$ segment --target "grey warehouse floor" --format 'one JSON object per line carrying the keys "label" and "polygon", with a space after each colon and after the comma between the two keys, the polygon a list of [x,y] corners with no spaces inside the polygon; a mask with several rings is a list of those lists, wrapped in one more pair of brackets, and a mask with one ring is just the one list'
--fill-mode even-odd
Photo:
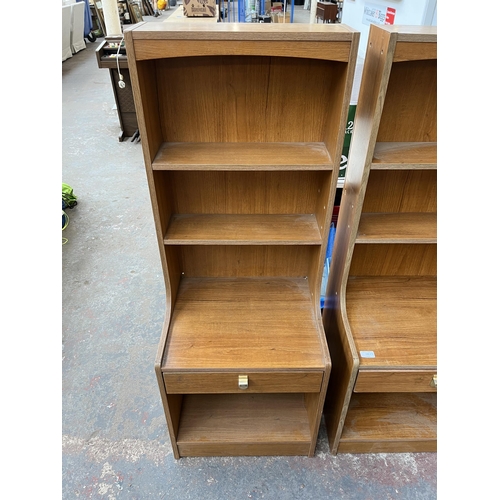
{"label": "grey warehouse floor", "polygon": [[[79,204],[67,212],[71,221],[62,234],[68,241],[62,248],[62,498],[66,500],[81,498],[108,499],[262,499],[282,500],[297,499],[416,499],[429,500],[437,497],[437,453],[330,455],[325,429],[322,425],[315,457],[239,457],[174,459],[153,367],[165,309],[165,293],[140,142],[118,141],[120,129],[108,70],[98,68],[95,51],[102,38],[62,63],[62,181],[73,186]],[[301,11],[307,23],[309,12],[296,6],[296,13]],[[146,17],[147,21],[164,21],[169,12],[157,19]]]}

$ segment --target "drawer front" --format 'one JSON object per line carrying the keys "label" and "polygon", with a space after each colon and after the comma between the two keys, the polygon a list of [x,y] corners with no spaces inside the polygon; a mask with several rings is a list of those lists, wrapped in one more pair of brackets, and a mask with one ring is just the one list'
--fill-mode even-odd
{"label": "drawer front", "polygon": [[[167,394],[205,394],[238,393],[243,392],[252,393],[278,393],[319,392],[323,378],[323,372],[273,372],[203,373],[163,373]],[[240,388],[239,375],[248,377],[248,388]]]}
{"label": "drawer front", "polygon": [[360,370],[355,385],[354,392],[437,392],[437,371],[433,370],[412,370],[408,371],[372,370]]}

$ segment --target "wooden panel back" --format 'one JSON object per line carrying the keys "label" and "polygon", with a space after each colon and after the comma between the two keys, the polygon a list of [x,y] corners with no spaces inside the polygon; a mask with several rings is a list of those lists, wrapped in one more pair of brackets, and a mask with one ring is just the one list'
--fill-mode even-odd
{"label": "wooden panel back", "polygon": [[223,171],[171,171],[161,173],[165,191],[170,184],[175,198],[173,203],[175,213],[218,214],[310,214],[315,213],[318,202],[319,193],[326,190],[327,194],[331,174],[327,171],[302,172],[298,171],[253,172]]}
{"label": "wooden panel back", "polygon": [[351,276],[436,276],[437,272],[437,244],[424,244],[420,245],[406,244],[357,244],[354,249],[350,270]]}
{"label": "wooden panel back", "polygon": [[393,64],[385,99],[384,106],[377,137],[377,141],[410,141],[437,141],[437,60],[432,60],[402,62]]}
{"label": "wooden panel back", "polygon": [[234,246],[204,245],[202,246],[185,246],[179,247],[181,252],[183,274],[188,277],[307,277],[311,260],[316,256],[317,246]]}
{"label": "wooden panel back", "polygon": [[329,104],[335,92],[343,93],[344,63],[286,57],[234,56],[201,56],[197,57],[166,59],[157,61],[158,88],[167,89],[158,95],[164,140],[170,142],[240,142],[323,141],[325,118],[331,111]]}
{"label": "wooden panel back", "polygon": [[371,170],[363,204],[363,212],[367,213],[374,212],[437,212],[437,170],[403,170],[399,171],[389,170]]}

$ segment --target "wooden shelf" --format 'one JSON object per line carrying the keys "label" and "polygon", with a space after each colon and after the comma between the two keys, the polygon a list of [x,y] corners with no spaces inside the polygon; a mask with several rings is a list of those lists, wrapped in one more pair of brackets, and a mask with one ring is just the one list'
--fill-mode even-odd
{"label": "wooden shelf", "polygon": [[282,278],[183,278],[180,284],[175,308],[172,317],[162,369],[171,372],[198,370],[240,369],[245,370],[320,369],[325,365],[321,350],[319,325],[315,318],[308,281],[304,279]]}
{"label": "wooden shelf", "polygon": [[197,456],[244,455],[266,454],[271,455],[306,455],[311,444],[311,436],[309,422],[303,394],[244,394],[214,395],[199,394],[183,396],[183,409],[180,420],[177,441],[181,455]]}
{"label": "wooden shelf", "polygon": [[265,143],[209,142],[178,142],[174,143],[163,143],[158,152],[153,162],[153,170],[205,170],[209,169],[226,170],[329,170],[333,169],[333,163],[324,143],[320,142],[269,142]]}
{"label": "wooden shelf", "polygon": [[437,364],[437,281],[436,277],[349,277],[346,294],[347,311],[349,322],[358,353],[362,351],[374,352],[375,358],[360,357],[360,369],[365,368],[435,368]]}
{"label": "wooden shelf", "polygon": [[436,451],[437,445],[437,399],[436,394],[426,393],[413,394],[403,393],[391,394],[353,394],[343,429],[338,451],[344,453],[372,453],[393,451],[398,452],[423,452]]}
{"label": "wooden shelf", "polygon": [[174,457],[193,456],[284,455],[314,455],[331,368],[331,361],[322,324],[320,307],[322,278],[349,105],[360,33],[340,24],[332,26],[246,23],[205,23],[192,30],[181,24],[143,23],[126,30],[125,40],[139,122],[140,134],[166,292],[166,316],[154,364]]}
{"label": "wooden shelf", "polygon": [[360,219],[356,241],[356,243],[413,243],[418,244],[433,243],[437,242],[437,213],[362,213]]}
{"label": "wooden shelf", "polygon": [[253,245],[257,244],[264,245],[319,245],[323,242],[315,215],[268,215],[252,214],[248,215],[214,214],[178,214],[171,217],[165,238],[165,244],[175,245],[184,244],[210,245],[214,244]]}
{"label": "wooden shelf", "polygon": [[382,169],[437,169],[437,142],[378,142],[376,144],[371,166],[371,170]]}

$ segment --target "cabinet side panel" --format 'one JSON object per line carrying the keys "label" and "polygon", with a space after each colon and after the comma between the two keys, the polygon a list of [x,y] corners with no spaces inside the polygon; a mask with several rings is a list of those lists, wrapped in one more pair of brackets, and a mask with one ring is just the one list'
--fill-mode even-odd
{"label": "cabinet side panel", "polygon": [[133,51],[133,41],[127,39],[127,49],[130,74],[132,85],[134,100],[141,139],[143,153],[146,167],[150,168],[153,160],[163,140],[158,103],[158,97],[157,74],[155,61],[136,61],[128,51]]}
{"label": "cabinet side panel", "polygon": [[[323,314],[323,324],[332,360],[332,368],[324,408],[325,419],[331,452],[337,453],[339,443],[359,365],[359,359],[348,321],[345,302],[346,287],[367,181],[376,140],[376,134],[374,130],[378,125],[382,111],[384,95],[380,91],[388,81],[396,37],[375,29],[371,26],[369,44],[362,78],[350,153],[341,203]],[[357,143],[357,148],[351,147]]]}
{"label": "cabinet side panel", "polygon": [[179,250],[171,248],[165,248],[163,241],[174,207],[174,199],[169,178],[159,172],[154,171],[147,169],[150,185],[150,190],[151,200],[156,227],[160,257],[163,269],[163,273],[165,281],[167,305],[167,310],[171,311],[174,305],[182,269]]}
{"label": "cabinet side panel", "polygon": [[311,263],[310,269],[308,274],[310,282],[310,287],[314,300],[314,304],[320,304],[321,285],[325,259],[331,221],[331,216],[333,209],[333,204],[335,197],[335,187],[338,176],[338,170],[337,173],[333,172],[329,172],[324,175],[321,183],[318,188],[316,195],[316,199],[315,214],[319,229],[323,240],[321,248],[318,248],[318,255]]}
{"label": "cabinet side panel", "polygon": [[[328,346],[330,351],[332,367],[324,405],[324,414],[329,443],[331,452],[336,454],[348,408],[352,391],[354,386],[358,370],[359,362],[355,348],[351,345],[344,329],[342,319],[340,318],[325,318],[329,325],[328,340]],[[338,310],[336,314],[341,314]]]}
{"label": "cabinet side panel", "polygon": [[336,455],[353,388],[356,379],[359,363],[356,346],[350,332],[345,303],[345,283],[348,275],[351,251],[354,244],[355,232],[355,223],[360,208],[357,203],[360,193],[350,188],[344,188],[341,208],[337,224],[337,230],[335,239],[323,313],[323,323],[332,363],[330,379],[324,405],[324,413],[330,448],[331,452]]}
{"label": "cabinet side panel", "polygon": [[155,372],[163,407],[172,448],[174,456],[176,459],[180,458],[179,452],[176,441],[180,411],[182,403],[182,395],[175,395],[168,397],[161,367],[161,363],[165,348],[170,320],[170,313],[167,311],[157,352],[155,363]]}
{"label": "cabinet side panel", "polygon": [[[310,458],[314,455],[321,422],[326,395],[331,372],[331,359],[321,323],[321,319],[318,315],[318,329],[321,331],[320,340],[324,354],[325,362],[325,370],[323,374],[323,378],[320,391],[319,393],[313,393],[309,392],[304,394],[306,408],[308,415],[309,425],[312,439],[309,454]],[[319,309],[319,304],[317,308]]]}
{"label": "cabinet side panel", "polygon": [[335,77],[332,81],[329,90],[329,95],[324,104],[328,111],[325,118],[324,132],[323,139],[333,159],[342,148],[345,131],[345,125],[343,118],[347,121],[347,111],[349,104],[349,97],[352,86],[351,69],[347,64],[336,63],[335,68]]}
{"label": "cabinet side panel", "polygon": [[153,195],[157,201],[153,211],[154,215],[158,220],[159,230],[162,241],[167,229],[171,217],[174,210],[174,197],[168,177],[157,171],[152,171],[154,186]]}

